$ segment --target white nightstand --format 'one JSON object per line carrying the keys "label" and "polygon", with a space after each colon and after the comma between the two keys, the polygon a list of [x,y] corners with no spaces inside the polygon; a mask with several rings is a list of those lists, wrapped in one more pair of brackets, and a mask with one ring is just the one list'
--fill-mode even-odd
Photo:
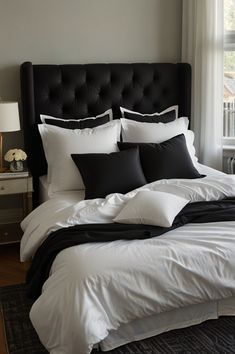
{"label": "white nightstand", "polygon": [[[0,179],[0,203],[2,197],[6,199],[6,196],[17,194],[21,195],[22,199],[20,205],[20,212],[17,216],[14,211],[19,209],[13,209],[12,214],[8,204],[8,209],[2,209],[2,214],[0,210],[0,213],[3,215],[0,219],[0,245],[2,244],[20,242],[22,235],[22,231],[20,227],[20,223],[24,217],[32,211],[32,194],[33,190],[32,177],[29,175],[28,177],[8,178],[4,179]],[[13,207],[15,206],[13,202]]]}

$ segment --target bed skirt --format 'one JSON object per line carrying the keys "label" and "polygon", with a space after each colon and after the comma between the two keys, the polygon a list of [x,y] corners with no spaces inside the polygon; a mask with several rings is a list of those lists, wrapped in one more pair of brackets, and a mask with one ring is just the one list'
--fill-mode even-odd
{"label": "bed skirt", "polygon": [[235,297],[230,297],[230,298],[194,305],[147,317],[143,319],[139,319],[127,324],[121,325],[117,331],[110,331],[108,337],[99,343],[99,349],[102,351],[108,351],[134,341],[142,340],[168,331],[187,327],[201,323],[207,320],[216,319],[221,316],[235,316]]}

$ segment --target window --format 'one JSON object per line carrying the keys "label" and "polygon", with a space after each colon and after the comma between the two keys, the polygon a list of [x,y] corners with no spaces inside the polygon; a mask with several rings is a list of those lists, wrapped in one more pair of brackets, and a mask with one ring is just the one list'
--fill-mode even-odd
{"label": "window", "polygon": [[224,62],[224,113],[223,130],[224,142],[227,144],[235,144],[235,0],[224,0],[224,25],[225,39]]}

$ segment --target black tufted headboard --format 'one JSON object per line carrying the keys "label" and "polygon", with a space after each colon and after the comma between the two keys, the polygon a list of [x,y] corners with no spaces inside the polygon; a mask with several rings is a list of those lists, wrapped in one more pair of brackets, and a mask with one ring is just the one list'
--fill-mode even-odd
{"label": "black tufted headboard", "polygon": [[40,122],[39,113],[66,118],[77,117],[82,118],[99,114],[112,107],[114,114],[114,118],[120,118],[120,106],[144,113],[151,113],[162,110],[173,105],[179,104],[179,115],[190,117],[191,111],[191,69],[189,64],[152,63],[116,64],[59,65],[33,65],[29,61],[21,64],[21,91],[25,148],[28,154],[28,164],[34,178],[35,204],[37,201],[38,177],[47,173],[47,167],[42,145],[37,126]]}

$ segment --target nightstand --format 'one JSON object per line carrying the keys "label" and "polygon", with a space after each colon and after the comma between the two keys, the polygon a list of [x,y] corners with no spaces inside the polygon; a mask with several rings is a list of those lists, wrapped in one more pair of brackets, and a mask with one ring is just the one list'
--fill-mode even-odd
{"label": "nightstand", "polygon": [[9,197],[13,195],[19,195],[21,200],[20,201],[20,208],[15,209],[15,204],[13,201],[13,208],[10,208],[9,205],[4,210],[4,208],[0,210],[1,215],[0,216],[0,245],[10,243],[20,242],[23,233],[20,227],[20,223],[24,217],[28,215],[32,210],[32,194],[33,190],[32,177],[29,175],[28,177],[6,178],[0,180],[0,203],[2,203],[1,199]]}

